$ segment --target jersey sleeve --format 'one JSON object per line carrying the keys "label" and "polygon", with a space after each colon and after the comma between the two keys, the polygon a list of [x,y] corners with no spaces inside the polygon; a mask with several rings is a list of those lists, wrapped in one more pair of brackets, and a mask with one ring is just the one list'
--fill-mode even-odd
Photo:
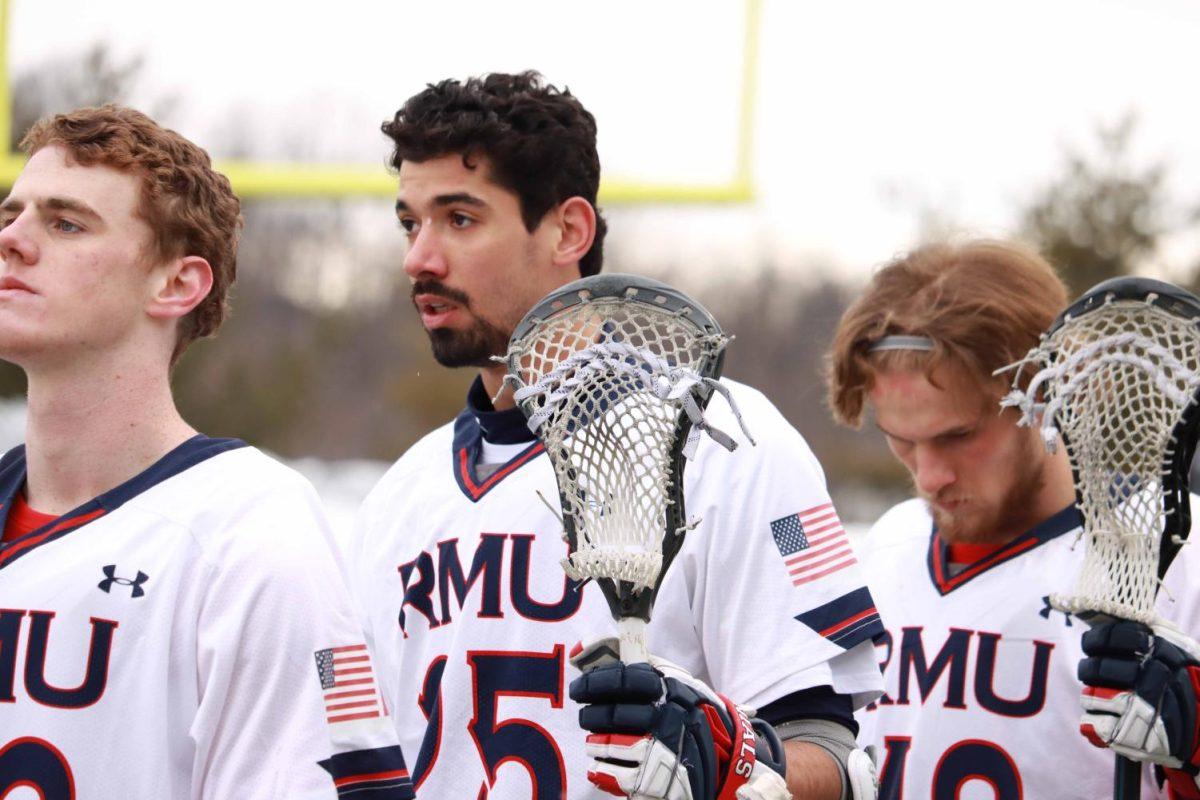
{"label": "jersey sleeve", "polygon": [[197,626],[197,658],[200,705],[191,733],[195,743],[193,799],[202,800],[236,797],[252,798],[400,800],[412,797],[411,783],[379,688],[371,657],[332,544],[332,538],[311,486],[298,481],[220,509],[209,523],[221,532],[206,539],[207,572]]}
{"label": "jersey sleeve", "polygon": [[[823,472],[804,440],[761,393],[733,384],[734,395],[757,446],[744,441],[733,454],[706,440],[694,462],[686,465],[686,510],[689,518],[701,517],[700,527],[688,534],[676,565],[668,572],[655,613],[666,615],[665,626],[694,630],[699,649],[690,662],[708,676],[714,687],[741,702],[759,707],[810,687],[829,686],[837,693],[851,697],[855,708],[865,704],[882,692],[882,680],[871,641],[883,629],[852,546],[826,490]],[[706,412],[714,426],[735,431],[737,423],[718,397]]]}

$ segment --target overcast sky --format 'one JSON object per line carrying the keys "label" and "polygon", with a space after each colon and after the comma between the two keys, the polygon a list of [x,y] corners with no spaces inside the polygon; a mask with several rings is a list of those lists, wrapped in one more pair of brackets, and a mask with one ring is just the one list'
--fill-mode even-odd
{"label": "overcast sky", "polygon": [[[1063,147],[1089,143],[1096,127],[1134,109],[1142,120],[1136,144],[1140,159],[1168,158],[1172,194],[1181,202],[1200,203],[1200,117],[1193,83],[1200,73],[1200,4],[1191,0],[1016,0],[982,3],[946,0],[834,3],[763,0],[755,148],[756,204],[738,208],[617,210],[616,218],[626,234],[622,255],[651,263],[736,268],[770,259],[802,266],[822,261],[858,274],[914,243],[919,206],[938,208],[976,233],[1008,234],[1021,201],[1061,163]],[[378,164],[386,150],[377,124],[423,84],[445,77],[533,67],[572,89],[598,117],[605,174],[636,180],[721,181],[734,170],[743,3],[613,0],[603,3],[462,0],[454,3],[361,2],[309,4],[222,0],[192,3],[139,0],[9,0],[9,62],[13,73],[97,41],[109,42],[118,54],[144,54],[147,66],[138,101],[178,97],[171,123],[205,145],[248,131],[266,139],[268,149]],[[1180,261],[1197,242],[1189,239],[1163,255],[1164,266]]]}

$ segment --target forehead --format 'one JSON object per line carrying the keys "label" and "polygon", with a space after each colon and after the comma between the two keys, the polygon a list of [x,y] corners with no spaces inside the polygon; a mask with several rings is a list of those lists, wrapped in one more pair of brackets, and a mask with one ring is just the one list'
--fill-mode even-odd
{"label": "forehead", "polygon": [[137,175],[104,165],[82,165],[70,159],[67,151],[60,146],[50,145],[39,150],[32,155],[15,182],[8,198],[26,204],[42,202],[50,199],[69,200],[85,203],[103,217],[135,216],[140,197],[141,181]]}
{"label": "forehead", "polygon": [[925,435],[933,435],[977,420],[988,408],[995,407],[994,398],[957,367],[945,365],[937,368],[930,377],[922,369],[886,369],[876,373],[869,397],[878,422],[890,433],[908,438],[919,438]]}
{"label": "forehead", "polygon": [[493,181],[491,164],[485,156],[476,156],[471,159],[472,169],[463,164],[462,153],[453,153],[421,161],[403,160],[399,172],[399,184],[398,199],[410,205],[431,201],[438,197],[457,194],[468,194],[490,202],[503,202],[504,197],[516,202],[516,194]]}

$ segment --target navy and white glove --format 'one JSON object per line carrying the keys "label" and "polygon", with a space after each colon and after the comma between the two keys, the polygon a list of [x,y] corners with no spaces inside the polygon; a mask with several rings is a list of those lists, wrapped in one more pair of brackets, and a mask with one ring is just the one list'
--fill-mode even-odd
{"label": "navy and white glove", "polygon": [[1200,714],[1197,707],[1200,696],[1200,662],[1197,644],[1178,632],[1130,621],[1117,621],[1101,624],[1084,633],[1082,643],[1086,657],[1079,663],[1078,676],[1083,683],[1081,733],[1098,747],[1107,747],[1133,760],[1162,765],[1176,798],[1200,798],[1197,776],[1200,772]]}
{"label": "navy and white glove", "polygon": [[670,661],[650,656],[650,663],[625,664],[618,659],[616,638],[607,638],[577,648],[572,654],[572,663],[584,673],[570,684],[570,698],[586,706],[580,710],[580,726],[590,732],[585,743],[591,759],[588,780],[606,793],[638,800],[792,800],[783,778],[784,756],[782,744],[766,722],[750,719],[746,712]]}

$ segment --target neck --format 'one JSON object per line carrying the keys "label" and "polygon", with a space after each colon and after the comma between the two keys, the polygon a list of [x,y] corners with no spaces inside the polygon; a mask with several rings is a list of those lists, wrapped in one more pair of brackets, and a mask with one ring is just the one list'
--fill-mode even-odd
{"label": "neck", "polygon": [[1033,506],[1034,518],[1039,522],[1044,521],[1076,501],[1074,480],[1069,460],[1064,443],[1060,440],[1054,454],[1046,456],[1043,473],[1043,483],[1041,489],[1035,496]]}
{"label": "neck", "polygon": [[512,386],[504,384],[504,378],[507,373],[507,367],[503,365],[498,365],[494,367],[486,367],[481,369],[480,374],[483,385],[497,412],[515,408]]}
{"label": "neck", "polygon": [[124,358],[117,360],[98,355],[88,359],[78,359],[65,369],[27,370],[29,410],[26,432],[27,496],[30,507],[46,513],[62,514],[132,478],[195,433],[177,412],[170,390],[169,375],[160,364]]}

